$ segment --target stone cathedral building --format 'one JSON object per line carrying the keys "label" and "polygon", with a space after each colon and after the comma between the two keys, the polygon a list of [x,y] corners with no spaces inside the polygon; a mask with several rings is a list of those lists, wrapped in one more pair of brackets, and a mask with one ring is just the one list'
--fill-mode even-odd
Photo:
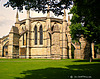
{"label": "stone cathedral building", "polygon": [[89,53],[88,53],[84,50],[86,47],[86,42],[83,37],[83,35],[80,39],[80,43],[72,43],[71,40],[71,36],[69,27],[70,25],[70,18],[68,15],[68,22],[66,19],[66,13],[64,9],[64,14],[63,19],[61,19],[50,17],[50,12],[47,13],[47,17],[43,17],[31,18],[30,15],[30,11],[27,11],[27,18],[23,20],[19,21],[19,16],[17,11],[16,18],[16,22],[14,27],[13,25],[8,35],[1,38],[0,39],[0,57],[3,58],[3,57],[8,58],[40,58],[57,59],[61,59],[72,58],[71,50],[71,46],[73,45],[75,49],[74,52],[74,58],[77,59],[84,59],[89,57]]}

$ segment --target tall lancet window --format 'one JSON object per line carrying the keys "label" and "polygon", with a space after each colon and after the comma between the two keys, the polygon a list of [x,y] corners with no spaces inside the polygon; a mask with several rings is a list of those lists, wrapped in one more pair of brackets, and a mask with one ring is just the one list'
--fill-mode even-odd
{"label": "tall lancet window", "polygon": [[23,46],[24,44],[24,33],[23,35]]}
{"label": "tall lancet window", "polygon": [[40,45],[44,44],[43,43],[43,30],[41,25],[40,27]]}
{"label": "tall lancet window", "polygon": [[35,41],[35,45],[37,45],[37,27],[35,25],[34,31],[34,35]]}

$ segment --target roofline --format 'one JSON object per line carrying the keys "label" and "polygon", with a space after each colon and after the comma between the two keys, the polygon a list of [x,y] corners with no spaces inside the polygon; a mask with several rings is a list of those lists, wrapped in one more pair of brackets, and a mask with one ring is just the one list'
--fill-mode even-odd
{"label": "roofline", "polygon": [[0,40],[5,39],[3,38],[9,37],[9,33],[8,35],[4,36],[1,37]]}
{"label": "roofline", "polygon": [[[33,20],[31,19],[36,20],[42,20],[40,19],[45,20],[47,19],[47,17],[34,17],[32,18],[31,16],[30,20]],[[48,18],[51,19],[51,21],[54,19],[61,21],[63,21],[63,19],[56,18],[52,17]],[[17,23],[22,23],[26,21],[26,19],[24,19],[20,21]],[[66,19],[66,21],[67,21],[67,20]]]}

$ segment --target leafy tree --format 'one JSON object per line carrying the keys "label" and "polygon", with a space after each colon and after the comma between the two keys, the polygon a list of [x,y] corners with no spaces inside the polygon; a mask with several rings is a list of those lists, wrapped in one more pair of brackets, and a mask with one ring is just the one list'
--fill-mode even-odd
{"label": "leafy tree", "polygon": [[[71,31],[72,39],[77,40],[78,36],[79,38],[81,34],[84,35],[84,36],[89,43],[92,44],[90,43],[95,42],[96,45],[97,43],[99,47],[100,41],[100,35],[99,37],[100,33],[100,14],[99,16],[100,12],[100,5],[98,0],[72,0],[74,1],[74,5],[70,12],[71,14],[72,12],[73,16],[71,20],[71,25],[70,27]],[[91,56],[91,50],[90,52],[90,58]]]}
{"label": "leafy tree", "polygon": [[70,26],[72,37],[73,39],[77,39],[77,37],[78,37],[82,34],[83,34],[85,38],[86,38],[89,43],[96,42],[96,43],[100,43],[100,35],[99,37],[100,33],[100,17],[99,12],[100,14],[99,10],[100,12],[99,1],[97,0],[74,0],[74,4],[73,8],[72,8],[70,13],[74,14],[73,15],[73,16],[71,20],[71,26]]}
{"label": "leafy tree", "polygon": [[10,6],[14,9],[16,9],[17,6],[18,10],[21,10],[19,11],[23,10],[23,7],[24,5],[26,10],[32,9],[30,10],[34,10],[38,12],[42,11],[44,13],[48,11],[47,7],[48,8],[49,5],[50,9],[48,9],[54,13],[54,14],[58,16],[58,15],[62,15],[64,13],[62,11],[65,7],[65,9],[68,8],[71,3],[72,0],[10,0],[5,4],[4,5],[5,7],[9,7]]}

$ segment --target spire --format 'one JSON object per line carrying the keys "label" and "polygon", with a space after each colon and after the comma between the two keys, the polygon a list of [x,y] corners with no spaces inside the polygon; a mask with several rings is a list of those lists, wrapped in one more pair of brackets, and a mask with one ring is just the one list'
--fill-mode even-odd
{"label": "spire", "polygon": [[50,13],[49,6],[48,4],[47,16],[47,18],[50,18]]}
{"label": "spire", "polygon": [[18,11],[17,9],[16,18],[16,22],[19,22],[19,18]]}
{"label": "spire", "polygon": [[64,16],[66,16],[66,12],[64,8]]}
{"label": "spire", "polygon": [[64,14],[63,21],[66,20],[66,12],[64,8]]}
{"label": "spire", "polygon": [[30,10],[27,10],[26,22],[26,29],[29,30],[30,30],[30,19],[29,21],[30,17]]}
{"label": "spire", "polygon": [[70,21],[70,16],[68,14],[68,21]]}
{"label": "spire", "polygon": [[70,26],[70,16],[68,14],[68,26]]}
{"label": "spire", "polygon": [[27,19],[31,18],[30,17],[30,10],[27,10]]}

